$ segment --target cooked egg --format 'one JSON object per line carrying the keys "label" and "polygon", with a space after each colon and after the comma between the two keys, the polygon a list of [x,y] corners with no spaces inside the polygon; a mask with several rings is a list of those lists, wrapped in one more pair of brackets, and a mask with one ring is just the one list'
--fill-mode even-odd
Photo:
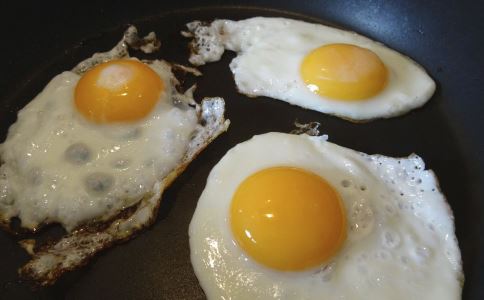
{"label": "cooked egg", "polygon": [[309,109],[356,121],[363,121],[378,118],[385,118],[403,114],[422,105],[430,99],[435,89],[435,84],[423,68],[407,57],[374,41],[355,33],[317,24],[313,24],[289,19],[258,17],[239,21],[217,20],[206,26],[197,21],[188,24],[189,35],[193,36],[191,62],[196,65],[219,60],[225,49],[235,51],[237,55],[230,64],[237,88],[241,93],[251,96],[265,96],[284,101]]}
{"label": "cooked egg", "polygon": [[277,133],[269,133],[253,137],[230,150],[211,171],[189,227],[191,261],[200,284],[209,299],[358,299],[362,297],[372,299],[460,299],[463,279],[461,258],[455,234],[452,213],[443,195],[439,190],[437,180],[432,171],[426,170],[423,160],[414,154],[406,158],[393,158],[380,155],[368,155],[330,143],[323,137]]}
{"label": "cooked egg", "polygon": [[153,193],[154,186],[180,164],[199,121],[197,110],[187,105],[193,102],[190,95],[178,94],[175,88],[176,80],[172,74],[170,65],[162,61],[142,62],[134,58],[125,57],[97,64],[82,74],[66,71],[53,78],[41,93],[19,112],[17,121],[11,127],[4,143],[0,145],[0,154],[3,163],[0,168],[0,211],[3,223],[18,215],[22,227],[35,230],[44,224],[55,222],[62,224],[69,231],[84,223],[95,220],[105,220]]}
{"label": "cooked egg", "polygon": [[32,239],[18,241],[32,258],[18,272],[22,279],[40,286],[51,285],[63,274],[84,265],[101,251],[135,236],[155,221],[163,193],[203,149],[228,128],[230,121],[224,118],[225,106],[224,99],[217,97],[206,97],[198,104],[193,98],[194,86],[180,94],[179,83],[172,72],[172,67],[199,77],[201,72],[196,69],[159,60],[143,61],[130,57],[129,51],[133,49],[151,53],[161,45],[153,31],[141,38],[133,25],[125,30],[121,40],[109,51],[97,53],[82,61],[71,70],[55,76],[38,96],[19,111],[17,120],[10,128],[5,142],[0,145],[0,227],[14,231],[18,229],[11,220],[17,216],[23,229],[34,231],[49,223],[60,223],[68,232],[60,238],[46,242]]}

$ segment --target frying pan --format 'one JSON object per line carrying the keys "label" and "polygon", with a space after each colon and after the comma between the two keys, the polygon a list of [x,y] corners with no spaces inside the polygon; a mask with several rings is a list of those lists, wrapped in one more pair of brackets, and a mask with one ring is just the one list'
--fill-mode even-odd
{"label": "frying pan", "polygon": [[[265,98],[249,99],[237,93],[228,65],[234,54],[226,53],[221,61],[201,68],[204,76],[197,81],[199,87],[195,95],[199,99],[204,96],[223,96],[227,103],[227,116],[233,121],[230,129],[203,152],[164,194],[159,214],[154,226],[129,242],[105,251],[84,268],[65,275],[52,287],[34,290],[17,278],[16,269],[28,260],[27,254],[17,246],[16,241],[30,236],[14,236],[0,232],[0,299],[51,299],[62,298],[85,299],[203,299],[204,295],[190,266],[187,228],[210,170],[228,149],[256,134],[272,131],[290,132],[296,119],[302,122],[319,121],[332,142],[368,153],[379,153],[391,156],[405,156],[413,152],[422,156],[429,167],[434,170],[454,212],[457,236],[462,254],[466,279],[462,299],[484,299],[483,205],[484,183],[482,175],[484,146],[482,131],[484,127],[484,90],[481,82],[484,77],[484,40],[480,23],[484,2],[430,1],[291,1],[198,1],[150,2],[138,0],[128,4],[106,1],[95,4],[82,2],[60,3],[40,1],[33,3],[18,1],[3,5],[1,12],[0,107],[0,140],[4,140],[8,127],[16,120],[16,113],[38,93],[52,77],[96,52],[110,49],[119,39],[127,24],[136,24],[143,34],[154,30],[162,40],[161,51],[151,56],[186,64],[188,56],[187,40],[178,35],[185,23],[194,19],[209,20],[216,18],[240,19],[255,16],[280,16],[330,24],[355,31],[382,42],[422,64],[438,84],[436,95],[424,107],[401,117],[362,124],[356,124]],[[50,226],[40,234],[43,239],[53,239],[63,234],[60,226]]]}

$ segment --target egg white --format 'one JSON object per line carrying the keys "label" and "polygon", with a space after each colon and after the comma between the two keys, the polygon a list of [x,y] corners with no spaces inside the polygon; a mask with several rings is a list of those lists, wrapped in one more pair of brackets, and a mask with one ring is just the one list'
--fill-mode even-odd
{"label": "egg white", "polygon": [[[165,88],[156,106],[149,115],[139,121],[126,123],[98,124],[87,121],[76,109],[74,103],[74,89],[81,76],[71,71],[64,72],[53,78],[41,93],[19,112],[17,121],[11,127],[4,143],[0,145],[0,155],[3,163],[0,168],[0,211],[2,219],[6,222],[12,217],[19,216],[22,227],[34,229],[45,223],[58,222],[70,231],[84,222],[110,218],[123,209],[137,203],[142,197],[149,197],[156,192],[155,185],[178,165],[184,154],[198,122],[197,112],[193,108],[187,109],[180,99],[173,99],[177,94],[174,85],[175,79],[168,64],[162,61],[154,61],[148,65],[163,79]],[[86,155],[90,157],[87,162],[69,161],[69,151],[80,160]],[[69,150],[74,144],[77,148]]]}
{"label": "egg white", "polygon": [[[189,227],[191,261],[200,284],[209,299],[361,299],[362,295],[367,299],[460,299],[462,279],[461,258],[455,235],[452,213],[439,189],[437,180],[432,171],[426,170],[423,160],[415,155],[404,158],[394,158],[378,155],[368,155],[327,142],[324,138],[278,133],[269,133],[255,136],[250,140],[239,144],[228,152],[211,171]],[[236,243],[230,228],[229,212],[232,196],[243,180],[257,171],[274,166],[290,166],[302,168],[317,174],[327,180],[342,196],[348,220],[348,236],[340,252],[327,263],[314,269],[298,272],[282,272],[270,269],[252,260]]]}
{"label": "egg white", "polygon": [[[422,67],[409,58],[381,44],[356,33],[342,30],[319,24],[315,24],[283,18],[273,18],[257,17],[239,21],[217,20],[206,26],[196,21],[186,25],[195,37],[193,47],[195,51],[190,58],[191,63],[198,65],[218,60],[226,49],[237,52],[237,55],[230,64],[237,88],[241,93],[251,96],[265,96],[280,100],[309,109],[356,121],[363,121],[378,118],[398,116],[421,106],[430,99],[435,90],[435,83]],[[346,43],[369,49],[379,56],[389,71],[389,79],[386,87],[378,94],[363,101],[339,101],[312,93],[306,86],[300,75],[300,66],[305,56],[313,50],[321,46],[336,43]]]}

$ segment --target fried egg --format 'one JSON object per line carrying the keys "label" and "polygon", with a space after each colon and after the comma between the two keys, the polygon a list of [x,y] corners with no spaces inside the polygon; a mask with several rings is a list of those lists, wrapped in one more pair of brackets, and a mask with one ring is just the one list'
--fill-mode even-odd
{"label": "fried egg", "polygon": [[[181,166],[182,160],[186,155],[193,138],[203,127],[199,107],[192,97],[192,89],[183,94],[175,89],[178,82],[172,73],[170,64],[162,60],[142,61],[127,55],[127,44],[120,44],[111,51],[95,55],[77,66],[73,71],[67,71],[55,76],[37,96],[18,113],[18,119],[10,128],[5,142],[0,145],[0,215],[2,223],[8,224],[11,218],[18,217],[23,227],[34,231],[47,223],[61,223],[69,232],[83,224],[108,220],[123,210],[134,205],[143,199],[159,193],[160,183],[168,174]],[[207,136],[198,143],[207,143],[211,136]],[[128,30],[125,38],[134,32]]]}
{"label": "fried egg", "polygon": [[322,25],[282,18],[271,18],[257,17],[240,21],[216,20],[208,25],[195,21],[187,25],[189,31],[184,35],[193,37],[191,63],[197,65],[219,60],[225,49],[235,51],[237,55],[230,64],[237,88],[240,92],[249,96],[265,96],[284,101],[305,108],[355,121],[360,121],[397,116],[421,106],[430,99],[435,89],[435,83],[423,68],[409,58],[379,43],[355,33]]}
{"label": "fried egg", "polygon": [[194,86],[182,93],[177,80],[172,72],[173,68],[198,76],[202,74],[198,70],[160,60],[142,61],[129,55],[130,49],[151,53],[161,45],[153,32],[141,39],[137,34],[137,28],[130,26],[119,43],[109,51],[96,53],[73,68],[54,77],[40,93],[18,113],[18,120],[10,127],[6,140],[0,146],[0,227],[13,231],[11,219],[17,216],[22,227],[33,232],[49,223],[60,223],[68,232],[58,239],[37,246],[35,239],[22,240],[18,242],[32,258],[18,270],[20,277],[38,285],[51,285],[63,274],[84,265],[96,254],[118,243],[127,241],[155,221],[163,192],[200,152],[229,127],[230,121],[224,119],[225,101],[220,97],[205,98],[198,104],[193,98]]}
{"label": "fried egg", "polygon": [[437,179],[431,170],[426,170],[423,160],[414,153],[406,158],[393,158],[380,155],[369,155],[330,143],[325,136],[314,136],[277,133],[266,133],[239,144],[228,152],[211,171],[189,227],[191,261],[200,284],[209,299],[377,299],[460,299],[463,279],[460,251],[454,231],[452,212],[439,188]]}

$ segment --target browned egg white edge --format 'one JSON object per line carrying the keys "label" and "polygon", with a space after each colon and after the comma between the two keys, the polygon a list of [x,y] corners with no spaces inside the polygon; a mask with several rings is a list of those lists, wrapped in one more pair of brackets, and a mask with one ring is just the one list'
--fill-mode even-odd
{"label": "browned egg white edge", "polygon": [[[223,112],[217,116],[217,110],[207,110],[202,115],[202,120],[207,121],[207,129],[199,131],[197,135],[192,141],[195,145],[185,155],[180,165],[163,179],[158,193],[143,199],[135,206],[119,214],[117,218],[100,230],[88,227],[78,229],[56,242],[42,246],[36,251],[31,251],[32,258],[26,265],[19,269],[19,275],[37,285],[52,285],[64,273],[78,268],[86,264],[95,254],[116,244],[124,242],[134,237],[154,222],[156,218],[161,199],[162,192],[182,173],[192,160],[219,135],[227,130],[230,122],[223,117]],[[207,99],[203,100],[202,107],[218,106],[223,105],[223,101],[219,98],[214,100]],[[78,250],[80,255],[76,257],[69,257],[69,251]],[[137,220],[137,217],[143,217],[143,213],[149,214],[147,219]],[[46,259],[51,266],[50,268],[43,268]],[[31,242],[26,242],[28,248],[33,248]]]}

